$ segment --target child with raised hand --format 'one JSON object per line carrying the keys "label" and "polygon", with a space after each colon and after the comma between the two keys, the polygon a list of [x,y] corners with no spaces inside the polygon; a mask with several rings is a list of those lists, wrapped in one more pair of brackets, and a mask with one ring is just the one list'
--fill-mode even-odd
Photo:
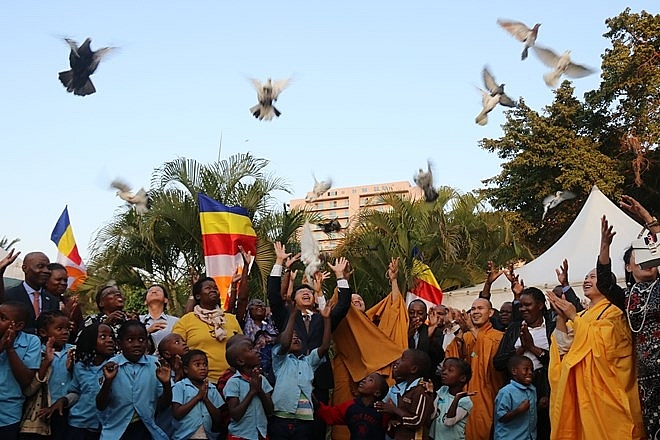
{"label": "child with raised hand", "polygon": [[436,374],[441,377],[442,386],[437,392],[435,403],[436,414],[430,428],[429,437],[433,439],[452,440],[464,440],[467,418],[472,408],[472,402],[469,396],[475,395],[477,392],[462,391],[471,378],[472,373],[470,364],[459,358],[451,357],[445,359],[443,363],[439,366]]}
{"label": "child with raised hand", "polygon": [[224,402],[218,391],[213,385],[209,386],[208,379],[208,358],[202,350],[189,350],[181,359],[185,378],[174,385],[172,392],[173,433],[171,438],[175,440],[196,439],[217,439],[217,433],[213,432],[213,425],[218,423],[220,418],[219,408]]}
{"label": "child with raised hand", "polygon": [[[28,397],[41,400],[38,405],[27,405],[23,417],[21,433],[30,434],[29,438],[38,438],[45,436],[57,440],[67,440],[68,412],[63,408],[55,412],[51,411],[50,406],[51,402],[55,402],[67,394],[72,375],[74,360],[74,346],[68,343],[70,331],[70,323],[67,315],[59,310],[41,312],[36,320],[35,327],[42,342],[42,358],[39,370],[32,382],[23,392]],[[48,392],[40,391],[45,385]],[[45,408],[40,407],[42,403],[48,404]],[[46,399],[41,398],[46,395]]]}
{"label": "child with raised hand", "polygon": [[397,388],[394,392],[397,397],[396,405],[389,397],[387,401],[381,401],[374,404],[377,410],[390,416],[389,429],[388,433],[394,440],[412,440],[418,438],[428,438],[428,427],[433,409],[432,393],[427,390],[427,385],[423,380],[430,367],[431,361],[429,355],[424,351],[412,349],[406,349],[401,357],[393,366],[393,374],[398,383],[393,386]]}
{"label": "child with raised hand", "polygon": [[148,347],[148,336],[146,328],[140,321],[130,320],[123,323],[118,329],[118,345],[122,353],[115,356],[103,366],[101,379],[102,384],[96,398],[96,406],[101,412],[101,440],[131,440],[151,437],[156,440],[168,440],[167,436],[155,422],[154,417],[157,407],[163,408],[171,403],[172,395],[170,366],[159,363],[157,358],[146,354]]}
{"label": "child with raised hand", "polygon": [[184,378],[184,375],[182,363],[182,357],[189,352],[189,348],[186,342],[181,335],[175,333],[171,333],[162,339],[158,345],[158,352],[161,358],[167,362],[171,368],[174,382],[178,382]]}
{"label": "child with raised hand", "polygon": [[248,340],[242,340],[230,347],[226,352],[227,363],[236,369],[236,373],[227,381],[224,390],[224,394],[231,420],[228,429],[228,440],[256,440],[265,439],[267,435],[268,418],[273,412],[273,403],[271,397],[272,387],[265,377],[260,374],[260,358],[252,343]]}
{"label": "child with raised hand", "polygon": [[537,422],[537,415],[536,388],[532,385],[534,368],[530,358],[520,355],[514,355],[508,362],[507,366],[510,373],[511,381],[498,392],[495,401],[494,428],[494,440],[535,440],[537,436],[536,428]]}
{"label": "child with raised hand", "polygon": [[306,439],[312,438],[313,424],[313,413],[312,398],[314,371],[318,368],[329,349],[331,340],[331,332],[330,305],[326,305],[320,312],[324,320],[324,331],[321,345],[306,355],[303,351],[303,347],[300,339],[294,331],[295,316],[299,311],[294,307],[291,311],[286,327],[280,336],[279,343],[273,349],[273,370],[275,374],[276,381],[272,397],[275,412],[269,423],[269,436],[271,440]]}
{"label": "child with raised hand", "polygon": [[374,407],[375,402],[382,400],[387,394],[389,389],[385,376],[377,373],[372,373],[361,380],[357,386],[358,395],[353,399],[336,406],[331,406],[321,403],[316,413],[328,425],[347,425],[350,433],[350,440],[368,440],[384,438],[388,419]]}
{"label": "child with raised hand", "polygon": [[0,437],[4,440],[14,440],[18,439],[23,406],[25,398],[22,389],[31,383],[40,365],[41,359],[41,345],[38,337],[22,331],[30,313],[26,305],[17,301],[8,301],[0,304],[0,385],[0,428]]}

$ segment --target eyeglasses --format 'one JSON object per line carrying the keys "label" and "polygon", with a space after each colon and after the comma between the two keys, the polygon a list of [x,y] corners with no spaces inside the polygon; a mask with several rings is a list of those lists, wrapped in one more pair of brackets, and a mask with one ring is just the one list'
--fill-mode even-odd
{"label": "eyeglasses", "polygon": [[253,304],[249,306],[250,308],[259,309],[266,309],[266,306],[263,304]]}

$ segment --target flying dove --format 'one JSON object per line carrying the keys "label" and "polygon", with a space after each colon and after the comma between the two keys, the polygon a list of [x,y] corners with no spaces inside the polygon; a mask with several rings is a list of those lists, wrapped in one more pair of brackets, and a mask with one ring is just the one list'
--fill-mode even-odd
{"label": "flying dove", "polygon": [[314,185],[311,194],[310,192],[306,198],[306,201],[310,202],[315,200],[323,195],[327,191],[332,187],[332,181],[329,177],[326,181],[318,181],[313,174],[314,181]]}
{"label": "flying dove", "polygon": [[81,96],[85,96],[97,92],[89,77],[95,72],[102,58],[115,49],[111,47],[105,47],[93,52],[90,47],[91,41],[90,37],[86,39],[79,48],[77,42],[71,39],[67,38],[65,40],[70,47],[69,61],[71,70],[59,72],[58,76],[63,85],[67,88],[67,92],[72,92],[76,95]]}
{"label": "flying dove", "polygon": [[120,197],[120,198],[133,206],[138,214],[142,215],[146,213],[148,209],[148,197],[146,191],[142,187],[138,192],[133,194],[129,185],[118,179],[111,182],[111,187],[117,189],[116,195]]}
{"label": "flying dove", "polygon": [[323,231],[324,232],[328,234],[333,232],[337,232],[341,230],[341,225],[338,219],[334,219],[325,221],[317,224]]}
{"label": "flying dove", "polygon": [[301,255],[301,260],[305,265],[305,269],[304,273],[308,283],[312,283],[314,278],[314,274],[319,270],[322,264],[319,254],[320,254],[318,243],[314,237],[312,232],[310,222],[306,222],[304,223],[300,241]]}
{"label": "flying dove", "polygon": [[570,55],[570,50],[565,51],[560,57],[550,49],[536,46],[532,48],[536,54],[545,65],[554,69],[553,71],[546,73],[543,77],[546,84],[552,88],[556,87],[562,74],[572,78],[579,78],[587,76],[595,72],[593,69],[571,62]]}
{"label": "flying dove", "polygon": [[491,73],[489,71],[487,67],[484,67],[482,74],[484,84],[488,92],[481,89],[482,95],[482,109],[475,119],[475,122],[480,125],[486,125],[488,121],[488,113],[496,107],[498,103],[504,106],[511,107],[516,107],[517,105],[515,101],[514,101],[504,93],[504,88],[505,84],[498,85]]}
{"label": "flying dove", "polygon": [[539,23],[535,24],[533,28],[528,28],[524,23],[517,21],[501,19],[497,19],[497,24],[499,25],[519,41],[524,43],[524,48],[521,57],[524,61],[528,56],[528,49],[534,45],[538,35],[538,30],[541,24]]}
{"label": "flying dove", "polygon": [[549,210],[554,208],[564,201],[572,199],[576,197],[574,193],[570,191],[557,191],[554,195],[550,195],[544,198],[543,203],[543,209],[542,221],[543,221]]}
{"label": "flying dove", "polygon": [[433,180],[433,176],[430,161],[427,161],[427,172],[420,168],[415,175],[413,179],[416,185],[422,189],[424,194],[424,198],[426,202],[434,202],[438,197],[438,193],[434,187]]}
{"label": "flying dove", "polygon": [[269,77],[264,85],[257,79],[251,78],[251,81],[257,91],[258,100],[258,104],[250,108],[250,111],[254,117],[260,120],[271,120],[275,117],[279,117],[282,113],[272,104],[277,100],[280,93],[288,86],[291,81],[291,78],[273,81]]}

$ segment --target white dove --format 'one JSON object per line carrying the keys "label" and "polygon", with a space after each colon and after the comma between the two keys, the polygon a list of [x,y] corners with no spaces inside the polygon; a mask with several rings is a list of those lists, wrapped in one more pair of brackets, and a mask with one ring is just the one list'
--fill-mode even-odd
{"label": "white dove", "polygon": [[572,78],[579,78],[587,76],[595,72],[593,69],[571,62],[570,55],[570,50],[566,50],[560,57],[550,49],[536,46],[532,48],[536,54],[543,63],[554,70],[545,74],[543,77],[546,84],[552,88],[556,87],[562,74]]}
{"label": "white dove", "polygon": [[250,112],[259,120],[271,120],[275,117],[279,117],[282,113],[272,104],[277,100],[280,93],[288,86],[291,81],[291,78],[273,81],[269,77],[264,85],[258,79],[250,78],[251,81],[257,91],[258,100],[258,104],[250,108]]}
{"label": "white dove", "polygon": [[301,260],[305,266],[305,270],[304,272],[308,283],[312,283],[314,279],[314,275],[320,268],[322,263],[319,256],[319,245],[313,235],[311,226],[309,222],[304,223],[300,241],[301,251]]}
{"label": "white dove", "polygon": [[417,186],[423,190],[424,196],[425,201],[430,203],[435,201],[438,197],[438,193],[434,187],[433,180],[433,176],[430,161],[427,161],[427,172],[420,168],[416,174],[413,179]]}
{"label": "white dove", "polygon": [[557,191],[554,195],[550,195],[544,198],[543,203],[543,207],[544,209],[542,217],[542,221],[543,221],[549,209],[552,209],[564,201],[572,199],[576,197],[574,193],[570,191]]}
{"label": "white dove", "polygon": [[519,41],[525,43],[521,58],[524,61],[528,56],[528,49],[534,46],[538,34],[538,30],[541,24],[537,23],[534,27],[530,29],[522,22],[510,20],[498,19],[497,24],[499,25],[513,36]]}
{"label": "white dove", "polygon": [[306,201],[310,202],[315,200],[323,195],[327,191],[332,187],[332,181],[329,177],[326,181],[318,181],[313,174],[314,181],[314,185],[312,191],[306,196]]}
{"label": "white dove", "polygon": [[516,107],[517,105],[515,101],[514,101],[504,93],[504,84],[498,85],[491,73],[489,71],[487,67],[484,67],[482,73],[484,84],[488,91],[489,92],[479,89],[482,93],[482,110],[475,119],[475,122],[480,125],[486,125],[488,121],[488,113],[494,109],[498,103],[504,106],[511,107]]}
{"label": "white dove", "polygon": [[138,214],[142,215],[146,213],[148,209],[148,197],[146,191],[142,187],[137,193],[133,194],[129,185],[123,181],[116,179],[111,182],[111,187],[117,189],[116,195],[120,197],[120,198],[133,206]]}

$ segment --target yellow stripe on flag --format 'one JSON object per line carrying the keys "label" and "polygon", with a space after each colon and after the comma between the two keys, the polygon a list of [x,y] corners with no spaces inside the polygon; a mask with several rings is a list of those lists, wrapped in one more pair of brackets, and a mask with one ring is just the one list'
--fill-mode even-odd
{"label": "yellow stripe on flag", "polygon": [[257,236],[248,217],[227,212],[200,212],[200,220],[202,232],[203,235],[210,234],[235,234]]}

